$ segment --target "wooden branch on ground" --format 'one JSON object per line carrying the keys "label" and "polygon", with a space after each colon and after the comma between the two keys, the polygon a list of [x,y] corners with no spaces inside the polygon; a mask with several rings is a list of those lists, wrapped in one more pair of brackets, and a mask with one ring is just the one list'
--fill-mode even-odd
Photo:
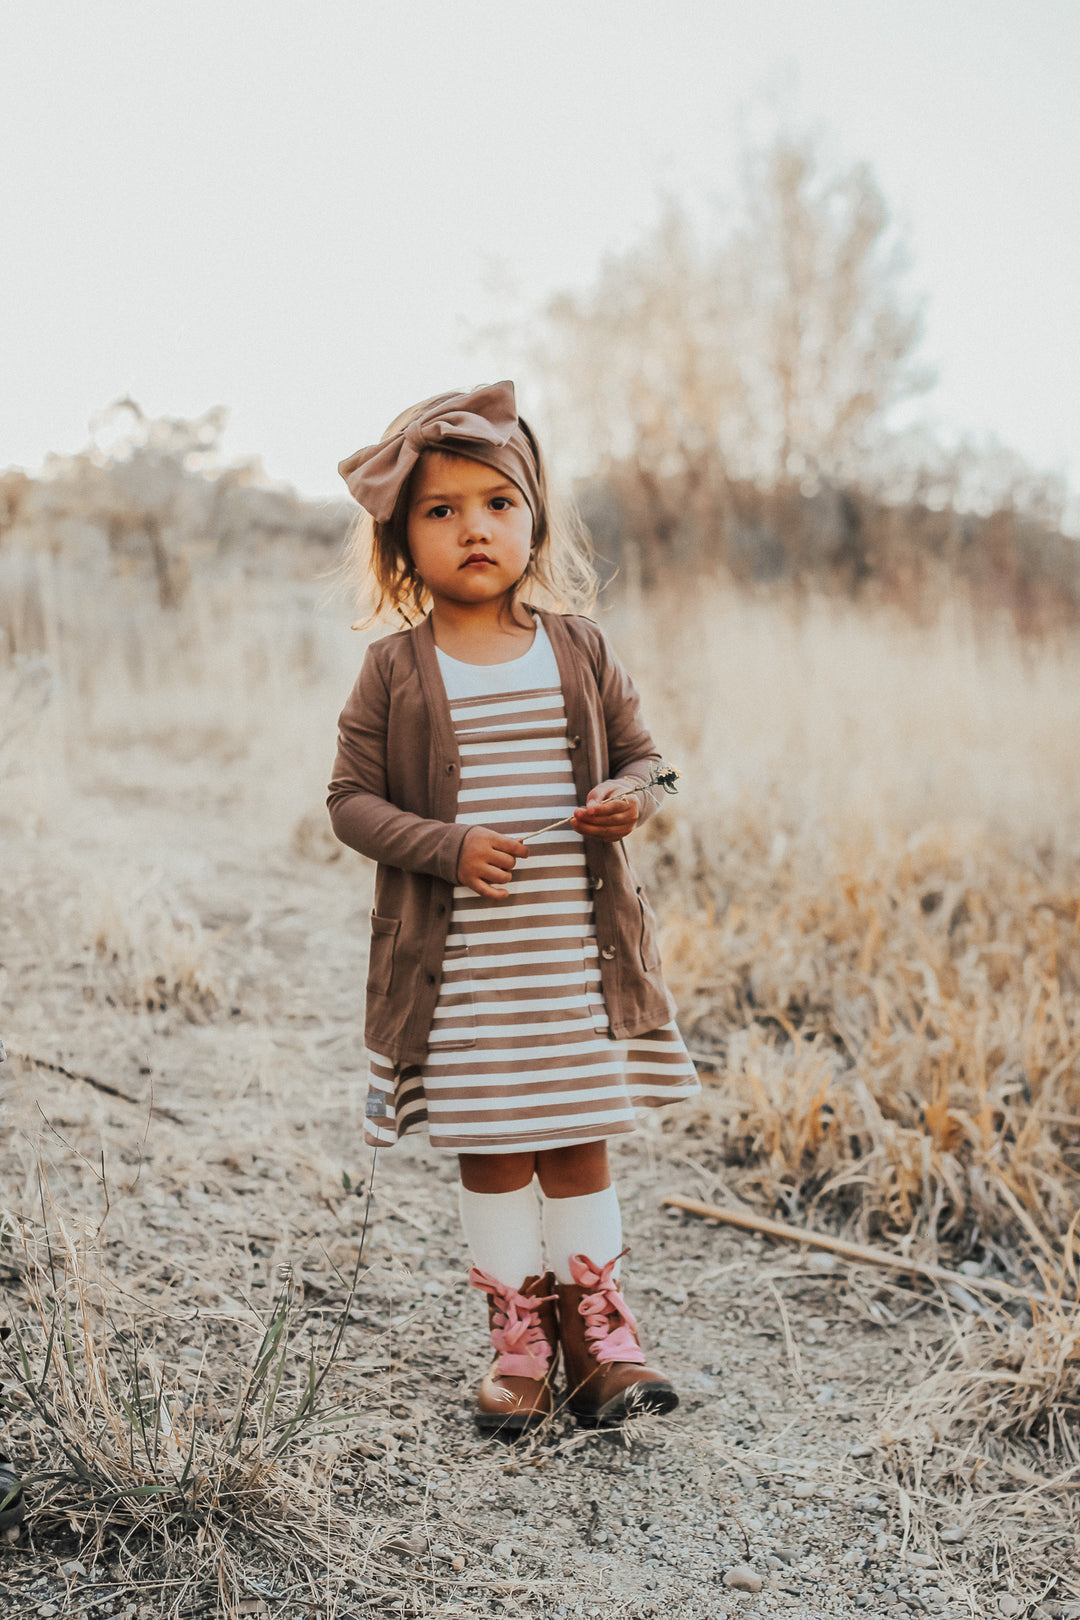
{"label": "wooden branch on ground", "polygon": [[[27,1064],[88,1085],[102,1093],[140,1108],[144,1106],[143,1102],[111,1084],[90,1075],[74,1072],[61,1065],[44,1060],[30,1054],[11,1052],[9,1056]],[[184,1124],[183,1119],[168,1108],[153,1104],[150,1112],[180,1125]]]}
{"label": "wooden branch on ground", "polygon": [[974,1292],[981,1290],[1014,1299],[1048,1303],[1045,1295],[993,1278],[973,1277],[942,1267],[908,1258],[876,1248],[785,1224],[749,1211],[728,1209],[676,1195],[670,1195],[661,1200],[664,1205],[773,1237],[825,1250],[861,1264],[913,1273],[935,1281],[946,1282]]}

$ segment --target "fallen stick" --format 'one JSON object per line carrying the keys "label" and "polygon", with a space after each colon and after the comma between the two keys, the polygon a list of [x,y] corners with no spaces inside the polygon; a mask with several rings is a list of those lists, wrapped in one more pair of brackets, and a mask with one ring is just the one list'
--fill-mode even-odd
{"label": "fallen stick", "polygon": [[997,1279],[970,1277],[943,1267],[902,1257],[876,1248],[785,1224],[750,1212],[724,1208],[676,1195],[670,1195],[661,1200],[664,1205],[763,1234],[831,1252],[862,1264],[914,1273],[936,1281],[947,1282],[972,1291],[982,1290],[1011,1298],[1048,1303],[1046,1296]]}
{"label": "fallen stick", "polygon": [[[86,1074],[74,1072],[61,1065],[44,1060],[30,1054],[11,1052],[9,1056],[29,1065],[84,1083],[104,1094],[126,1102],[136,1107],[143,1107],[143,1102],[113,1085]],[[175,1123],[182,1125],[184,1121],[177,1114],[165,1107],[153,1104],[150,1113],[166,1118]]]}

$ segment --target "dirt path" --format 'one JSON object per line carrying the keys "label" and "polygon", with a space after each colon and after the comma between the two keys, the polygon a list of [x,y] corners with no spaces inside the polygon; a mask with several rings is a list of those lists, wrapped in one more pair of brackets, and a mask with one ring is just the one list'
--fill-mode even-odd
{"label": "dirt path", "polygon": [[[561,1417],[529,1446],[481,1445],[468,1418],[472,1392],[486,1364],[480,1298],[466,1287],[451,1160],[410,1142],[378,1156],[367,1261],[345,1337],[339,1381],[362,1413],[336,1454],[326,1489],[352,1521],[357,1548],[379,1546],[400,1565],[400,1588],[322,1570],[319,1605],[285,1594],[264,1562],[250,1577],[275,1614],[490,1614],[639,1616],[981,1614],[1012,1585],[1008,1560],[958,1534],[941,1566],[904,1538],[904,1502],[877,1481],[878,1417],[889,1389],[909,1381],[929,1313],[918,1299],[870,1278],[662,1210],[665,1190],[711,1191],[674,1110],[615,1148],[630,1258],[627,1291],[648,1348],[684,1394],[678,1413],[617,1434],[589,1435]],[[342,1185],[364,1188],[372,1157],[362,1145],[363,1057],[360,1033],[368,879],[360,861],[321,862],[279,843],[237,839],[234,805],[210,801],[184,770],[150,793],[131,760],[69,805],[65,842],[22,840],[13,860],[3,1031],[9,1047],[99,1078],[173,1111],[182,1123],[155,1117],[82,1084],[14,1061],[7,1069],[2,1145],[6,1208],[33,1219],[40,1153],[58,1206],[100,1220],[105,1193],[93,1170],[104,1150],[111,1206],[99,1240],[110,1273],[164,1322],[171,1356],[227,1358],[253,1339],[255,1315],[286,1266],[301,1286],[313,1330],[332,1317],[356,1253],[364,1202]],[[102,1616],[152,1612],[106,1561],[58,1580],[57,1547],[42,1539],[9,1550],[0,1566],[11,1614],[45,1612],[63,1588],[70,1611]],[[162,914],[172,919],[174,952],[195,962],[188,990],[162,985],[157,1009],[128,1005]],[[748,1565],[761,1590],[726,1587],[725,1574]]]}

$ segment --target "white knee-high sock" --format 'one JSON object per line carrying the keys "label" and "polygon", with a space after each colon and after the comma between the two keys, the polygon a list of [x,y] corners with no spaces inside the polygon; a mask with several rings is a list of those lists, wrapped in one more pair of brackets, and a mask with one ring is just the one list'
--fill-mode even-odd
{"label": "white knee-high sock", "polygon": [[621,1253],[623,1245],[620,1205],[614,1185],[603,1190],[580,1196],[561,1198],[543,1198],[543,1234],[547,1265],[554,1273],[557,1283],[568,1284],[575,1282],[569,1267],[569,1255],[583,1253],[599,1268]]}
{"label": "white knee-high sock", "polygon": [[541,1275],[543,1271],[540,1209],[534,1187],[530,1186],[504,1193],[477,1193],[460,1186],[460,1213],[465,1236],[475,1265],[509,1287],[519,1288],[527,1277]]}

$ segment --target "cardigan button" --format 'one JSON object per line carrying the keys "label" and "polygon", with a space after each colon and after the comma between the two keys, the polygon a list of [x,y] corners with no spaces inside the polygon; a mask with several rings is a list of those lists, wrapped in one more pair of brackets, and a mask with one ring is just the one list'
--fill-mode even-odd
{"label": "cardigan button", "polygon": [[451,775],[456,771],[456,765],[452,762],[447,764],[446,769],[446,774]]}
{"label": "cardigan button", "polygon": [[594,891],[598,891],[602,889],[604,884],[604,881],[602,877],[597,877],[593,879],[593,885]]}
{"label": "cardigan button", "polygon": [[434,985],[436,982],[436,978],[434,974],[428,973],[426,976],[426,978],[428,985]]}
{"label": "cardigan button", "polygon": [[567,747],[572,750],[577,748],[580,744],[580,736],[575,736],[567,738]]}
{"label": "cardigan button", "polygon": [[601,950],[600,954],[603,959],[609,961],[614,959],[616,955],[616,951],[610,947],[606,947]]}

